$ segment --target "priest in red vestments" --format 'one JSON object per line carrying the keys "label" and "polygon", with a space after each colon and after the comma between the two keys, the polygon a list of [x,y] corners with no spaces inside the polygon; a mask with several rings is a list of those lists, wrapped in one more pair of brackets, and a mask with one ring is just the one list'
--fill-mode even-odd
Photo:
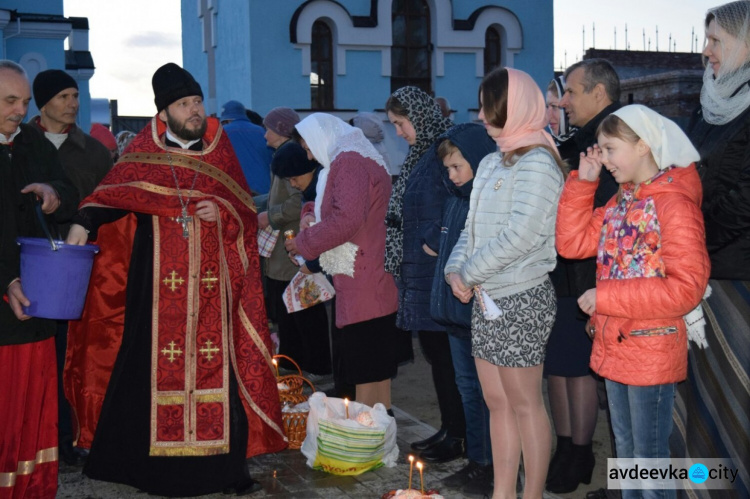
{"label": "priest in red vestments", "polygon": [[138,134],[94,192],[83,201],[67,241],[78,245],[94,239],[100,245],[82,321],[71,325],[65,375],[66,390],[79,426],[79,445],[92,447],[83,471],[90,478],[128,484],[152,494],[171,496],[194,496],[218,491],[244,493],[260,488],[249,476],[245,458],[286,448],[276,383],[271,366],[272,347],[263,299],[256,239],[257,221],[255,207],[234,152],[218,121],[205,115],[202,90],[189,72],[170,62],[157,70],[152,81],[158,115]]}

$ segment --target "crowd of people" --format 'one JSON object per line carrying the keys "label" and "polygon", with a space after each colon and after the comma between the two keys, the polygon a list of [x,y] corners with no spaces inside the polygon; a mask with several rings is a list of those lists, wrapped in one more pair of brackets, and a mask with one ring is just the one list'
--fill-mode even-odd
{"label": "crowd of people", "polygon": [[[64,70],[43,70],[31,83],[18,63],[0,60],[0,279],[5,295],[0,307],[0,498],[55,497],[59,459],[83,466],[84,475],[164,496],[193,496],[217,492],[249,494],[262,488],[248,473],[246,458],[286,448],[272,357],[292,358],[310,380],[333,377],[331,395],[391,409],[391,388],[401,365],[413,359],[415,337],[430,367],[442,425],[434,435],[410,445],[423,461],[437,463],[468,457],[466,466],[443,480],[445,487],[496,499],[515,497],[522,460],[524,497],[541,498],[544,491],[566,494],[591,481],[596,462],[591,445],[600,408],[606,408],[612,436],[611,457],[666,459],[672,457],[729,458],[738,469],[737,492],[749,494],[747,339],[750,335],[750,1],[739,0],[709,10],[706,17],[705,72],[700,104],[686,129],[642,104],[620,105],[620,79],[609,61],[594,58],[577,62],[542,88],[525,72],[504,66],[487,73],[479,86],[479,123],[453,123],[449,103],[410,85],[384,98],[387,118],[409,150],[394,179],[381,117],[364,111],[347,122],[329,113],[312,113],[302,119],[291,107],[275,107],[262,118],[233,99],[223,106],[220,118],[206,116],[201,87],[187,70],[168,62],[152,78],[156,115],[140,133],[113,134],[100,124],[87,134],[77,127],[78,85]],[[28,316],[16,237],[44,237],[48,226],[69,245],[99,244],[82,319],[66,322]],[[291,313],[285,295],[298,275],[324,275],[332,284],[336,297]],[[668,483],[621,491],[622,497],[677,497]],[[266,258],[259,255],[259,232],[276,239]],[[23,124],[32,93],[40,114]],[[544,378],[552,419],[545,407]]]}

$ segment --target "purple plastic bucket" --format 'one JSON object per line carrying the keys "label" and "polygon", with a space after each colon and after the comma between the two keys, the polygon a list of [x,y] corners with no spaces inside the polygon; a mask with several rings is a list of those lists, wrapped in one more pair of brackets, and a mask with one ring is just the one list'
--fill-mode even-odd
{"label": "purple plastic bucket", "polygon": [[81,317],[89,282],[94,256],[99,250],[98,246],[90,244],[82,245],[68,245],[60,241],[54,241],[59,249],[53,252],[49,239],[20,237],[16,240],[20,247],[20,275],[23,292],[32,304],[22,309],[26,314],[34,317],[64,320],[75,320]]}

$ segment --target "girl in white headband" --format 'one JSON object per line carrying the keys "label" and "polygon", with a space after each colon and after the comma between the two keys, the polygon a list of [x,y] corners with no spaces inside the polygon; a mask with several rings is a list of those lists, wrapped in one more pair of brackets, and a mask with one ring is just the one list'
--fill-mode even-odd
{"label": "girl in white headband", "polygon": [[[674,122],[641,105],[630,105],[622,108],[603,120],[597,132],[598,144],[581,155],[580,170],[572,172],[565,186],[558,209],[556,233],[558,253],[567,258],[579,259],[597,256],[597,284],[577,300],[582,310],[591,316],[589,331],[594,341],[590,367],[605,379],[618,458],[670,458],[669,441],[676,384],[686,378],[688,338],[685,316],[699,304],[706,288],[709,272],[709,262],[705,244],[703,218],[700,210],[701,186],[694,164],[700,158],[687,137]],[[593,211],[594,195],[602,166],[606,167],[620,185],[620,191],[604,206]],[[664,483],[663,497],[669,497],[671,485]]]}

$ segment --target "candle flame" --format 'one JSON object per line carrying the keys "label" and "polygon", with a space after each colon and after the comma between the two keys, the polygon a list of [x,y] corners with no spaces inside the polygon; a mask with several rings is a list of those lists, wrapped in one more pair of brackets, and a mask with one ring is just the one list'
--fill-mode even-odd
{"label": "candle flame", "polygon": [[421,471],[423,469],[423,465],[422,462],[417,462],[416,464],[417,468]]}
{"label": "candle flame", "polygon": [[413,455],[409,455],[408,458],[409,461],[413,463],[414,459],[415,459]]}
{"label": "candle flame", "polygon": [[275,365],[277,365],[277,361],[276,359],[272,359],[272,363]]}

